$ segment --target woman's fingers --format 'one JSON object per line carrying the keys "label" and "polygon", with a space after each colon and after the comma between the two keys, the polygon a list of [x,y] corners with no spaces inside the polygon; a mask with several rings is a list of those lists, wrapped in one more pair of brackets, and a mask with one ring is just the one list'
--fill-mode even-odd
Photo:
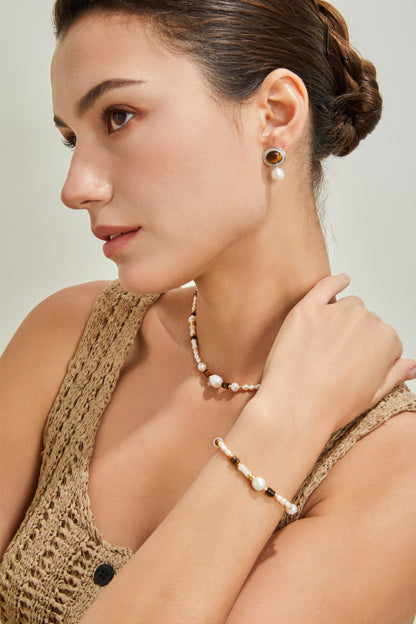
{"label": "woman's fingers", "polygon": [[410,369],[414,367],[414,360],[402,359],[403,345],[395,329],[367,309],[362,299],[354,295],[341,298],[334,306],[331,300],[350,284],[350,278],[346,273],[321,279],[288,314],[277,335],[266,362],[263,375],[262,386],[258,393],[271,406],[276,399],[278,409],[282,409],[282,394],[290,396],[292,413],[301,414],[315,425],[320,421],[333,432],[345,425],[358,415],[373,406],[396,386],[411,378]]}
{"label": "woman's fingers", "polygon": [[350,284],[351,280],[350,276],[345,273],[334,276],[331,275],[321,279],[302,299],[302,303],[325,304],[329,303],[332,298],[346,288]]}
{"label": "woman's fingers", "polygon": [[375,397],[375,403],[382,399],[387,394],[393,390],[397,386],[403,383],[407,380],[416,378],[416,360],[407,358],[398,358],[388,372],[382,384],[377,391]]}
{"label": "woman's fingers", "polygon": [[350,295],[340,299],[338,303],[341,305],[346,306],[356,306],[358,305],[362,307],[365,307],[364,301],[359,297],[355,295]]}

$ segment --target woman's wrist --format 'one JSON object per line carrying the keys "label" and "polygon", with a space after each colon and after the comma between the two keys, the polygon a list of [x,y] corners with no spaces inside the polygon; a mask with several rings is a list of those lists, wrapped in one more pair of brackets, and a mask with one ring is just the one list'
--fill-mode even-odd
{"label": "woman's wrist", "polygon": [[271,431],[275,430],[275,435],[280,436],[282,433],[289,438],[293,438],[301,442],[303,436],[307,441],[312,437],[312,441],[317,447],[324,446],[327,440],[333,432],[332,419],[324,416],[322,403],[319,399],[319,391],[316,394],[318,398],[301,399],[296,391],[291,391],[286,388],[280,389],[276,387],[270,390],[263,387],[245,407],[240,416],[248,420],[260,418]]}
{"label": "woman's wrist", "polygon": [[[279,485],[271,481],[273,479],[290,484],[288,492],[280,492],[290,500],[309,473],[326,444],[331,432],[322,420],[317,421],[310,415],[306,415],[302,421],[299,414],[294,414],[293,409],[282,401],[279,406],[275,398],[270,403],[263,398],[254,397],[243,409],[238,419],[223,440],[247,467],[258,475],[262,476],[273,489]],[[286,474],[282,474],[282,459]]]}

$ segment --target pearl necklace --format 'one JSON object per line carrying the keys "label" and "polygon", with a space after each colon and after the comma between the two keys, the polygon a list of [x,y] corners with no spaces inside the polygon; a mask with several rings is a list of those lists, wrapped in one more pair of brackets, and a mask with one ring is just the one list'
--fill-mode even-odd
{"label": "pearl necklace", "polygon": [[209,371],[207,366],[200,358],[197,338],[196,325],[197,292],[197,291],[195,291],[193,300],[191,316],[189,318],[191,343],[194,356],[199,371],[203,373],[208,379],[209,384],[215,388],[224,388],[233,392],[244,391],[256,391],[260,386],[260,384],[252,385],[240,385],[236,382],[232,383],[224,382],[222,377]]}

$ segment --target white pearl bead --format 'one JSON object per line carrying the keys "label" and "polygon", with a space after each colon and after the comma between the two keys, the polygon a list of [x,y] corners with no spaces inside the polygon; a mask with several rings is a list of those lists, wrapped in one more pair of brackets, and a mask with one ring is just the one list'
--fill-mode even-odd
{"label": "white pearl bead", "polygon": [[[207,373],[208,369],[207,365],[200,358],[197,339],[196,320],[197,296],[195,293],[192,304],[192,313],[190,317],[188,317],[190,332],[191,342],[194,358],[200,372]],[[235,393],[239,391],[240,389],[244,391],[255,391],[261,384],[253,385],[245,385],[241,386],[235,382],[231,384],[225,384],[222,378],[218,375],[211,375],[209,378],[210,385],[215,388],[220,388],[224,383],[224,387],[228,388]],[[278,167],[274,168],[278,170]]]}
{"label": "white pearl bead", "polygon": [[289,515],[293,515],[297,513],[298,509],[296,505],[294,504],[289,504],[291,505],[287,508],[287,512]]}
{"label": "white pearl bead", "polygon": [[228,448],[224,451],[225,453],[228,457],[232,457],[233,455],[233,454]]}
{"label": "white pearl bead", "polygon": [[216,374],[209,376],[209,383],[210,383],[212,387],[217,388],[221,387],[222,382],[223,384],[223,379],[218,375],[214,375]]}
{"label": "white pearl bead", "polygon": [[240,463],[238,467],[238,469],[247,479],[250,475],[250,472],[245,465],[244,465]]}
{"label": "white pearl bead", "polygon": [[275,181],[282,180],[284,179],[285,175],[285,174],[284,170],[279,167],[274,167],[271,173],[272,177]]}
{"label": "white pearl bead", "polygon": [[251,483],[253,488],[257,491],[262,491],[265,489],[266,485],[266,483],[264,479],[260,477],[255,477],[252,481]]}

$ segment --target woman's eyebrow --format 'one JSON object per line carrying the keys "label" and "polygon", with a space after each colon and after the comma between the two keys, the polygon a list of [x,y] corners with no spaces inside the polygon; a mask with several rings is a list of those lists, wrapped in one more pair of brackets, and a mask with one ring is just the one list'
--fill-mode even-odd
{"label": "woman's eyebrow", "polygon": [[[146,81],[142,80],[122,79],[110,79],[100,83],[92,88],[81,98],[76,107],[76,112],[79,117],[82,117],[94,104],[98,98],[112,89],[145,83]],[[66,124],[58,117],[54,115],[54,122],[57,127],[66,127]]]}

